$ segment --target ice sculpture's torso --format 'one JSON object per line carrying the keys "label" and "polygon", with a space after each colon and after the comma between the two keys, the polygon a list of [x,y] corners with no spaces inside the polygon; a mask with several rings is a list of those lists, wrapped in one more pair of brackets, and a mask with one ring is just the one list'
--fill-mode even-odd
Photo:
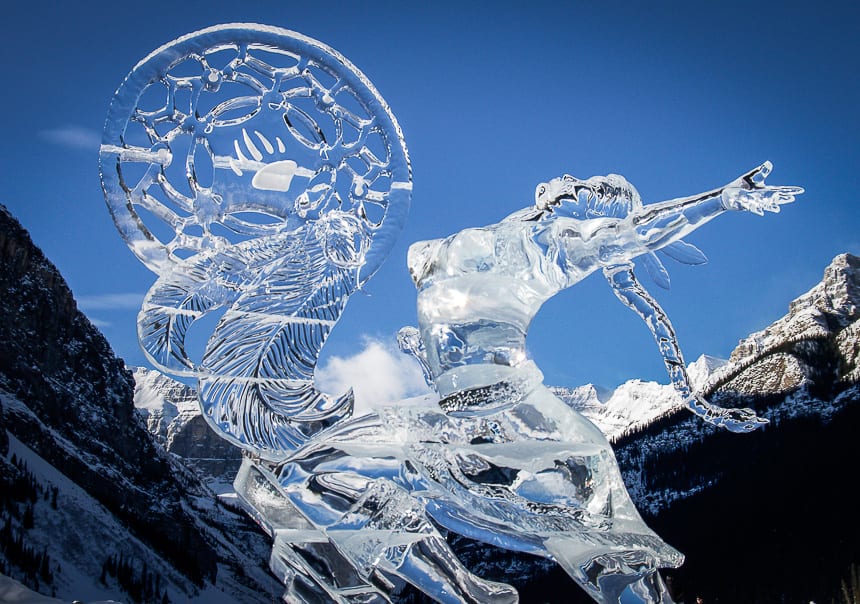
{"label": "ice sculpture's torso", "polygon": [[[440,408],[392,407],[337,424],[300,449],[277,469],[277,483],[298,511],[339,539],[339,548],[351,559],[370,568],[383,556],[397,567],[405,563],[394,543],[426,543],[438,527],[510,549],[552,556],[587,586],[592,562],[613,567],[622,559],[637,569],[631,575],[647,574],[659,566],[678,566],[682,556],[646,527],[627,494],[608,441],[596,427],[549,391],[537,366],[527,358],[525,342],[529,324],[544,300],[621,257],[608,249],[619,220],[604,218],[586,221],[554,216],[552,220],[529,219],[534,212],[521,212],[486,228],[468,229],[441,240],[419,242],[409,249],[409,267],[418,288],[418,318],[431,376],[441,396]],[[386,534],[377,544],[372,535]]]}
{"label": "ice sculpture's torso", "polygon": [[574,284],[599,268],[621,260],[612,252],[623,247],[617,239],[619,220],[609,218],[584,220],[555,216],[551,222],[531,218],[525,213],[517,213],[497,224],[482,228],[466,229],[447,238],[415,243],[409,249],[409,269],[418,288],[418,319],[431,373],[443,398],[458,389],[488,385],[506,373],[501,367],[517,367],[526,360],[525,340],[529,325],[542,304],[559,291]]}
{"label": "ice sculpture's torso", "polygon": [[[601,431],[544,387],[542,374],[526,354],[527,327],[545,300],[601,268],[617,296],[644,319],[658,342],[667,367],[681,395],[689,393],[682,358],[666,316],[632,275],[632,259],[666,249],[672,258],[699,264],[702,254],[680,238],[732,206],[733,187],[643,208],[633,187],[621,177],[612,175],[583,181],[567,176],[537,187],[536,204],[487,227],[463,230],[447,238],[415,243],[409,250],[408,267],[418,289],[419,342],[407,338],[406,347],[426,362],[426,370],[440,395],[439,409],[392,407],[337,424],[314,439],[277,469],[277,483],[300,513],[322,527],[355,568],[364,569],[369,583],[373,569],[394,568],[430,594],[450,578],[469,598],[452,597],[443,601],[513,602],[510,592],[477,582],[452,556],[438,527],[473,539],[553,558],[598,602],[620,602],[623,593],[640,602],[671,602],[655,569],[678,566],[684,558],[643,523],[625,488],[612,449]],[[704,417],[732,417],[728,410],[702,405]],[[739,409],[740,429],[753,429],[755,420]],[[284,542],[295,548],[300,538],[286,530]],[[783,192],[760,187],[762,197]],[[795,191],[786,188],[786,201]]]}

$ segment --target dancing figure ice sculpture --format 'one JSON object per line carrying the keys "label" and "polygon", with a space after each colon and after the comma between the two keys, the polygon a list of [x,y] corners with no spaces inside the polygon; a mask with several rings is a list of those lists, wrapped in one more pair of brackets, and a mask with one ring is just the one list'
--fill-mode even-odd
{"label": "dancing figure ice sculpture", "polygon": [[[713,406],[692,391],[669,319],[634,276],[632,261],[640,258],[659,285],[667,279],[655,251],[694,265],[705,257],[681,238],[718,215],[731,210],[777,211],[802,189],[765,185],[769,162],[721,188],[688,198],[643,206],[635,188],[617,174],[581,180],[567,175],[537,186],[535,203],[497,223],[411,246],[407,261],[418,291],[418,328],[404,328],[399,335],[402,348],[416,356],[441,399],[433,408],[386,407],[352,418],[352,393],[335,398],[315,390],[313,373],[318,353],[349,298],[378,268],[404,218],[411,188],[409,164],[400,129],[386,104],[363,75],[337,52],[300,34],[264,26],[232,24],[192,33],[153,52],[130,73],[111,103],[100,156],[104,191],[118,228],[136,255],[159,276],[145,298],[138,325],[141,344],[152,363],[168,373],[197,377],[201,407],[212,428],[247,452],[234,486],[249,511],[274,539],[270,567],[285,582],[287,602],[392,602],[407,582],[440,602],[516,602],[516,589],[472,575],[455,556],[445,538],[449,531],[500,547],[552,558],[597,602],[670,602],[657,568],[678,566],[684,558],[645,526],[626,492],[610,446],[598,429],[547,390],[525,347],[527,328],[544,300],[600,269],[618,297],[644,319],[657,341],[673,385],[689,409],[709,423],[735,431],[751,431],[763,423],[750,411]],[[215,309],[223,312],[200,360],[192,359],[185,346],[189,326]]]}

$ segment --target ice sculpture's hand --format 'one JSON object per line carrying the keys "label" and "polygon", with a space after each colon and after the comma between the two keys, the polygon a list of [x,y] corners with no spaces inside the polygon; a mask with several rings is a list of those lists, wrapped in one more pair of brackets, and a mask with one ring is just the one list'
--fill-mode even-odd
{"label": "ice sculpture's hand", "polygon": [[725,187],[721,194],[724,206],[728,209],[737,210],[746,210],[762,216],[765,211],[776,213],[780,211],[780,206],[794,201],[797,196],[805,191],[800,187],[792,186],[769,186],[765,184],[765,179],[772,169],[772,164],[768,161],[752,171],[740,177]]}
{"label": "ice sculpture's hand", "polygon": [[719,427],[723,427],[731,432],[740,433],[744,433],[753,431],[769,423],[768,420],[758,417],[750,408],[732,408],[728,409],[724,409],[725,413],[720,416],[717,421],[712,422]]}
{"label": "ice sculpture's hand", "polygon": [[689,407],[692,412],[708,423],[735,433],[743,433],[752,432],[770,422],[766,419],[758,417],[752,409],[746,408],[726,408],[708,403],[702,396],[695,396],[689,403]]}

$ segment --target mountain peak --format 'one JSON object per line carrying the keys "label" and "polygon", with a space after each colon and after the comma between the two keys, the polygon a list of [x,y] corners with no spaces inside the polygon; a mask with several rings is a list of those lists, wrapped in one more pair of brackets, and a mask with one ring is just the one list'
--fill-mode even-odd
{"label": "mountain peak", "polygon": [[754,333],[741,341],[730,357],[731,362],[738,364],[748,364],[756,358],[769,354],[787,343],[805,340],[826,338],[842,330],[857,321],[860,304],[860,257],[845,253],[835,257],[825,270],[822,281],[790,303],[788,313],[763,330]]}
{"label": "mountain peak", "polygon": [[[825,270],[822,280],[808,291],[790,303],[788,313],[763,330],[753,333],[741,340],[728,361],[704,354],[688,366],[692,386],[708,398],[718,392],[763,395],[789,392],[805,384],[828,384],[834,388],[832,395],[860,380],[857,342],[860,336],[860,258],[847,252],[835,257]],[[676,412],[682,407],[671,386],[633,380],[608,393],[598,393],[591,384],[573,389],[554,389],[556,394],[600,427],[613,443],[625,435],[644,429],[661,418]]]}
{"label": "mountain peak", "polygon": [[790,306],[790,314],[796,307],[810,302],[817,308],[835,318],[843,327],[858,318],[858,305],[860,305],[860,257],[847,253],[837,255],[825,270],[823,281],[805,295],[792,302]]}

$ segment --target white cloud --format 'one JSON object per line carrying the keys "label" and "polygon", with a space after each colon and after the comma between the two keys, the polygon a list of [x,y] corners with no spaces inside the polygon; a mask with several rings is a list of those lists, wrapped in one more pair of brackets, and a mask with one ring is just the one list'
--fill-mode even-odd
{"label": "white cloud", "polygon": [[129,310],[140,309],[145,294],[140,293],[109,293],[107,294],[98,294],[92,295],[76,296],[76,300],[79,307],[86,312],[97,310]]}
{"label": "white cloud", "polygon": [[356,415],[360,415],[375,407],[392,403],[406,398],[429,394],[430,390],[424,381],[420,367],[414,359],[379,341],[368,338],[362,351],[353,356],[345,358],[333,356],[324,366],[317,366],[315,373],[315,380],[321,391],[336,395],[340,395],[352,387],[355,394]]}
{"label": "white cloud", "polygon": [[95,151],[99,149],[101,141],[101,134],[91,129],[73,125],[66,125],[58,128],[40,131],[38,136],[54,144],[77,149],[90,150]]}
{"label": "white cloud", "polygon": [[106,321],[89,316],[87,317],[92,325],[100,329],[103,329],[111,326],[113,323]]}

